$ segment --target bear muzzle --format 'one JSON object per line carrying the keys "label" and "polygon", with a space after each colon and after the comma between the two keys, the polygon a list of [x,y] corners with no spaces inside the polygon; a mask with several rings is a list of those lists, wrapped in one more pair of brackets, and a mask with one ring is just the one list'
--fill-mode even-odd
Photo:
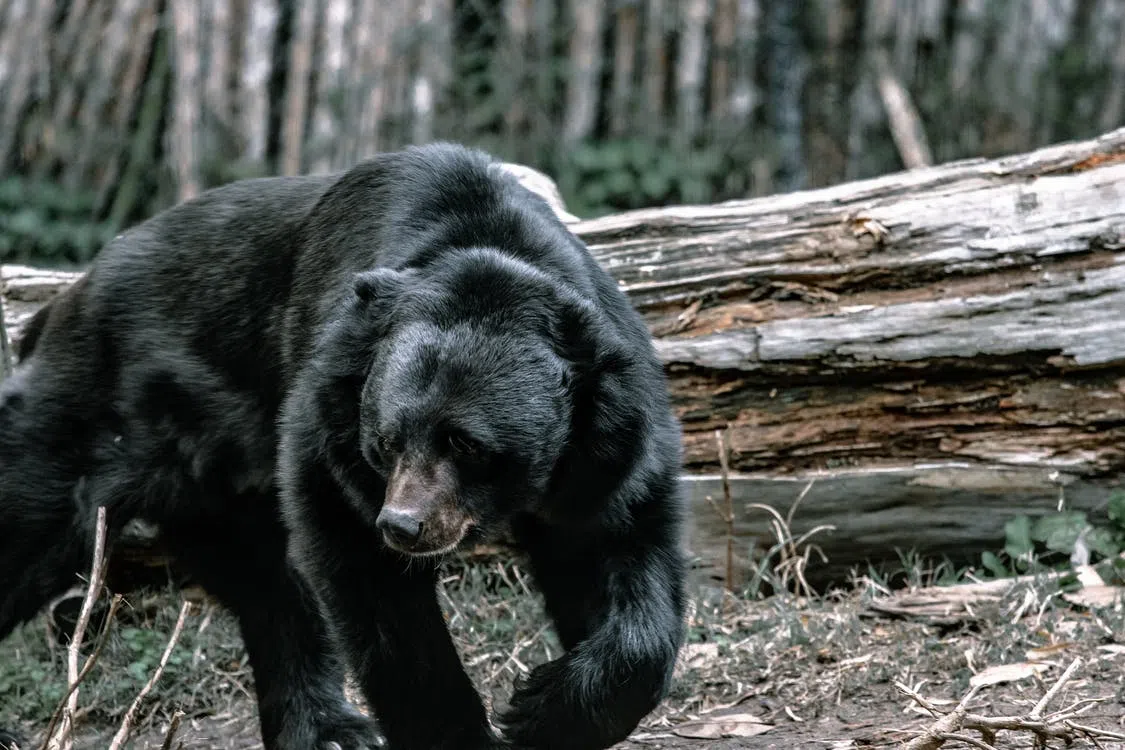
{"label": "bear muzzle", "polygon": [[386,544],[397,551],[413,556],[434,556],[444,554],[456,548],[475,525],[475,519],[461,508],[458,500],[456,471],[446,460],[430,463],[403,459],[397,463],[388,482],[383,506],[378,516],[376,524]]}

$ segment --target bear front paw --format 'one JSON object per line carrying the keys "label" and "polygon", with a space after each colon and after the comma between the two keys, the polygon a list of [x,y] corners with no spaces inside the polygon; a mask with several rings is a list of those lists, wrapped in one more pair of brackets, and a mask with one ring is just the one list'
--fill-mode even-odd
{"label": "bear front paw", "polygon": [[317,734],[316,750],[388,750],[389,743],[374,720],[357,713],[358,714],[339,716],[321,726]]}

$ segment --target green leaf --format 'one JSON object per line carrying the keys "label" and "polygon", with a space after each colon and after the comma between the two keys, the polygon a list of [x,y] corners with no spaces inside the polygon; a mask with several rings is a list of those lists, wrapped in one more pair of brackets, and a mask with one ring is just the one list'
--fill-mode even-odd
{"label": "green leaf", "polygon": [[1120,528],[1125,529],[1125,492],[1116,492],[1110,495],[1108,503],[1108,514],[1110,519]]}
{"label": "green leaf", "polygon": [[646,197],[653,199],[662,199],[666,197],[670,191],[671,187],[671,181],[667,175],[658,171],[645,171],[640,178],[640,186]]}
{"label": "green leaf", "polygon": [[997,578],[1002,578],[1009,577],[1010,572],[997,555],[989,551],[984,551],[982,554],[982,565]]}
{"label": "green leaf", "polygon": [[1043,516],[1037,519],[1032,528],[1032,539],[1043,542],[1049,550],[1068,554],[1073,551],[1075,543],[1078,537],[1087,526],[1087,521],[1085,513],[1078,511],[1068,511]]}
{"label": "green leaf", "polygon": [[1108,558],[1116,556],[1121,550],[1120,538],[1113,530],[1103,527],[1088,527],[1085,538],[1085,542],[1090,549],[1103,557]]}
{"label": "green leaf", "polygon": [[127,671],[130,676],[137,680],[142,682],[147,681],[151,670],[151,666],[148,661],[142,659],[128,664]]}
{"label": "green leaf", "polygon": [[607,181],[610,192],[615,195],[622,196],[630,196],[636,189],[636,185],[632,174],[626,171],[614,171],[609,174]]}
{"label": "green leaf", "polygon": [[1021,559],[1031,554],[1034,548],[1031,532],[1031,522],[1029,516],[1021,515],[1009,520],[1005,525],[1005,545],[1004,550],[1012,559]]}

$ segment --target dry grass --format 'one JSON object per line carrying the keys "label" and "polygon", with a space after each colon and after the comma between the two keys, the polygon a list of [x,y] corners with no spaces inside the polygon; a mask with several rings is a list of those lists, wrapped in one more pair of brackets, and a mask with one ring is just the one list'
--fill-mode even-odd
{"label": "dry grass", "polygon": [[[971,681],[992,666],[1036,662],[1022,678],[977,689],[966,711],[977,717],[1026,716],[1076,657],[1082,664],[1053,697],[1058,706],[1084,705],[1081,724],[1117,734],[1125,731],[1125,610],[1120,605],[1095,612],[1068,605],[1053,582],[1029,582],[979,604],[971,617],[938,623],[882,616],[868,605],[888,595],[882,582],[860,577],[849,591],[822,597],[781,593],[757,600],[716,587],[697,590],[692,602],[688,636],[671,694],[625,746],[630,748],[823,747],[899,747],[924,735],[935,724],[934,712],[950,712],[972,688]],[[133,748],[160,748],[178,711],[179,737],[187,747],[258,748],[251,677],[232,618],[209,603],[200,614],[189,616],[158,685],[136,706]],[[450,563],[441,582],[441,596],[449,624],[471,675],[494,708],[505,703],[513,679],[561,652],[529,577],[518,563],[493,559]],[[165,592],[131,600],[121,611],[100,657],[83,686],[81,706],[75,716],[82,746],[104,747],[158,662],[176,620],[179,593]],[[30,733],[41,732],[66,686],[65,649],[46,637],[46,621],[41,618],[0,647],[0,726],[17,719]],[[1078,732],[1071,747],[1113,747],[1113,741]],[[960,732],[948,732],[943,747],[974,747]],[[921,583],[946,575],[937,571],[913,571],[906,577]],[[1032,740],[1017,738],[991,747],[1033,747]],[[786,591],[780,579],[771,588]]]}

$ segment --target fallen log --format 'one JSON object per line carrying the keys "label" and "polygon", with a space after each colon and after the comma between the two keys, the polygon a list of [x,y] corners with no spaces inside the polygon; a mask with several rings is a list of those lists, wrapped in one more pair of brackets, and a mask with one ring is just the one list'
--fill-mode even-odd
{"label": "fallen log", "polygon": [[[816,480],[791,519],[795,535],[826,523],[835,529],[815,536],[831,563],[811,570],[814,580],[840,579],[852,565],[898,560],[898,551],[914,550],[966,562],[1002,544],[1002,525],[1016,513],[1048,513],[1061,503],[1099,513],[1125,468],[1125,202],[1125,134],[1125,128],[1096,138],[996,160],[967,160],[822,189],[713,205],[640,210],[571,224],[644,315],[666,367],[683,427],[687,482],[694,510],[690,545],[707,573],[725,577],[728,525],[712,502],[721,497],[715,429],[729,429],[735,566],[742,571],[771,539],[768,517],[747,503],[764,502],[784,512],[812,478]],[[13,338],[30,312],[74,279],[73,274],[7,266],[5,292]]]}

